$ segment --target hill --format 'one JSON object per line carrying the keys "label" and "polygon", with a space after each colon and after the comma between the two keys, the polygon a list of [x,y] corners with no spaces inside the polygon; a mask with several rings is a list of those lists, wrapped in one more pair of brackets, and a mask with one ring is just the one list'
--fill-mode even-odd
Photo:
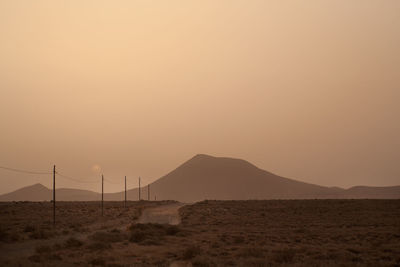
{"label": "hill", "polygon": [[[220,157],[214,157],[200,154],[187,161],[171,172],[150,184],[151,200],[175,200],[183,202],[194,202],[206,199],[229,200],[264,199],[324,199],[347,198],[400,198],[400,186],[388,187],[371,187],[359,186],[346,189],[335,187],[326,187],[302,182],[282,177],[261,169],[244,160]],[[20,200],[39,201],[52,199],[52,191],[41,184],[37,184],[0,196],[0,201],[16,201]],[[88,201],[101,199],[101,194],[85,190],[69,189],[56,189],[56,199],[62,201]],[[121,200],[125,197],[123,192],[105,194],[104,200]],[[127,191],[128,200],[138,200],[138,187]],[[142,199],[148,199],[147,186],[141,189]]]}
{"label": "hill", "polygon": [[46,187],[41,184],[35,184],[30,186],[24,187],[15,191],[1,195],[0,196],[0,201],[22,201],[26,200],[33,201],[41,201],[50,200],[52,197],[52,191]]}
{"label": "hill", "polygon": [[[0,201],[50,201],[53,197],[51,188],[49,189],[41,184],[36,184],[34,185],[25,187],[12,192],[6,194],[0,195]],[[61,189],[56,189],[56,200],[61,201],[95,201],[101,199],[101,194],[92,191],[75,189],[59,188]]]}
{"label": "hill", "polygon": [[[199,154],[194,157],[163,177],[150,184],[151,200],[156,196],[158,200],[165,199],[171,199],[183,202],[194,202],[206,199],[231,200],[256,199],[324,199],[347,198],[400,198],[400,186],[394,187],[354,187],[347,190],[337,187],[325,187],[282,177],[261,169],[244,160],[231,158],[219,157],[214,157],[207,155]],[[137,199],[139,189],[135,188],[128,191],[128,195],[129,199]],[[123,198],[123,193],[107,194],[107,199],[116,200]],[[143,187],[142,192],[143,199],[147,199],[147,187]]]}

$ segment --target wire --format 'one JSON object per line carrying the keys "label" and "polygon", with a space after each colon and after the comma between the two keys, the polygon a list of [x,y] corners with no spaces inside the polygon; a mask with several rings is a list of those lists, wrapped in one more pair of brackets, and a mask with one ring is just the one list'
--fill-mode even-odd
{"label": "wire", "polygon": [[[0,166],[0,169],[3,169],[16,172],[22,173],[33,174],[47,175],[54,174],[51,172],[43,172],[31,171],[19,169],[12,168],[8,167]],[[76,178],[59,173],[61,172],[56,171],[56,174],[66,179],[79,183],[98,183],[101,181],[92,181]],[[122,182],[117,182],[109,180],[105,178],[104,177],[104,181],[111,184],[122,184]]]}
{"label": "wire", "polygon": [[45,172],[29,171],[25,170],[17,169],[1,166],[0,165],[0,169],[3,169],[16,172],[31,174],[40,174],[44,175],[45,174],[52,174],[52,172]]}
{"label": "wire", "polygon": [[62,174],[58,172],[55,173],[62,177],[75,182],[80,183],[99,183],[99,181],[90,181],[86,180],[86,181],[81,179],[75,178],[68,176]]}
{"label": "wire", "polygon": [[105,181],[111,184],[122,184],[122,182],[116,182],[109,180],[105,178],[104,179]]}

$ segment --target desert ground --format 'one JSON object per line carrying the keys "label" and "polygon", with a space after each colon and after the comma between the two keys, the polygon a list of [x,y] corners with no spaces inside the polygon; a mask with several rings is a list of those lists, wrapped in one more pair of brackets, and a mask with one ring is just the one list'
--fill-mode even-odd
{"label": "desert ground", "polygon": [[170,201],[129,201],[126,208],[122,202],[105,202],[104,216],[101,216],[100,202],[65,202],[57,203],[57,220],[55,228],[52,223],[52,202],[8,202],[0,203],[0,266],[86,266],[90,265],[107,266],[400,266],[400,200],[306,200],[214,201],[209,200],[193,204],[186,204]]}

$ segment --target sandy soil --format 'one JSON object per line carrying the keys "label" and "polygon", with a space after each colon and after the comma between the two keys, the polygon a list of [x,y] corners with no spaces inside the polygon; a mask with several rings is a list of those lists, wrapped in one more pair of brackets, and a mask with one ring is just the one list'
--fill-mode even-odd
{"label": "sandy soil", "polygon": [[[126,208],[122,202],[105,202],[104,215],[101,215],[101,206],[99,202],[58,202],[56,213],[56,226],[53,228],[52,217],[52,204],[48,202],[18,202],[0,203],[0,266],[15,266],[50,265],[67,266],[92,264],[91,260],[96,259],[98,252],[110,248],[108,242],[113,243],[129,239],[129,227],[137,222],[146,208],[152,208],[165,205],[169,209],[174,210],[175,202],[166,201],[150,202],[146,201],[136,202],[129,201]],[[83,247],[87,248],[93,245],[99,245],[83,253],[75,256],[76,252],[81,252]],[[104,236],[95,236],[100,233]],[[98,244],[106,244],[105,247]],[[117,236],[116,240],[113,236]]]}
{"label": "sandy soil", "polygon": [[0,266],[200,266],[400,266],[400,200],[272,200],[270,201],[205,201],[190,205],[171,202],[130,202],[126,209],[120,202],[106,203],[105,216],[101,217],[98,202],[77,202],[61,203],[58,209],[58,223],[56,229],[51,228],[51,203],[0,203]]}
{"label": "sandy soil", "polygon": [[400,266],[400,200],[272,200],[270,201],[206,201],[183,207],[180,211],[182,220],[181,227],[190,227],[192,231],[191,237],[193,243],[191,259],[193,265],[204,266],[229,266],[233,265],[246,266],[366,266]]}
{"label": "sandy soil", "polygon": [[173,204],[159,206],[146,209],[144,209],[141,216],[137,222],[142,224],[149,223],[166,224],[177,225],[181,222],[180,221],[179,209],[185,205],[181,203],[171,203]]}

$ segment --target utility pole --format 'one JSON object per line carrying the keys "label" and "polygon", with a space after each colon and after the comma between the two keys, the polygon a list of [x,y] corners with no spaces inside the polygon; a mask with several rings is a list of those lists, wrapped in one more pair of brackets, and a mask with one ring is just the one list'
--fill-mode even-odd
{"label": "utility pole", "polygon": [[56,217],[55,213],[56,211],[56,202],[55,185],[55,177],[56,171],[56,167],[54,164],[53,169],[53,227],[55,227]]}
{"label": "utility pole", "polygon": [[126,175],[125,178],[125,207],[126,209],[127,195],[126,188],[127,190],[126,183]]}
{"label": "utility pole", "polygon": [[150,201],[150,184],[148,184],[148,201]]}
{"label": "utility pole", "polygon": [[104,177],[102,173],[102,197],[101,201],[102,215],[103,216],[104,199]]}
{"label": "utility pole", "polygon": [[139,193],[138,191],[139,197],[139,202],[141,199],[141,188],[140,181],[141,183],[141,179],[139,176]]}

